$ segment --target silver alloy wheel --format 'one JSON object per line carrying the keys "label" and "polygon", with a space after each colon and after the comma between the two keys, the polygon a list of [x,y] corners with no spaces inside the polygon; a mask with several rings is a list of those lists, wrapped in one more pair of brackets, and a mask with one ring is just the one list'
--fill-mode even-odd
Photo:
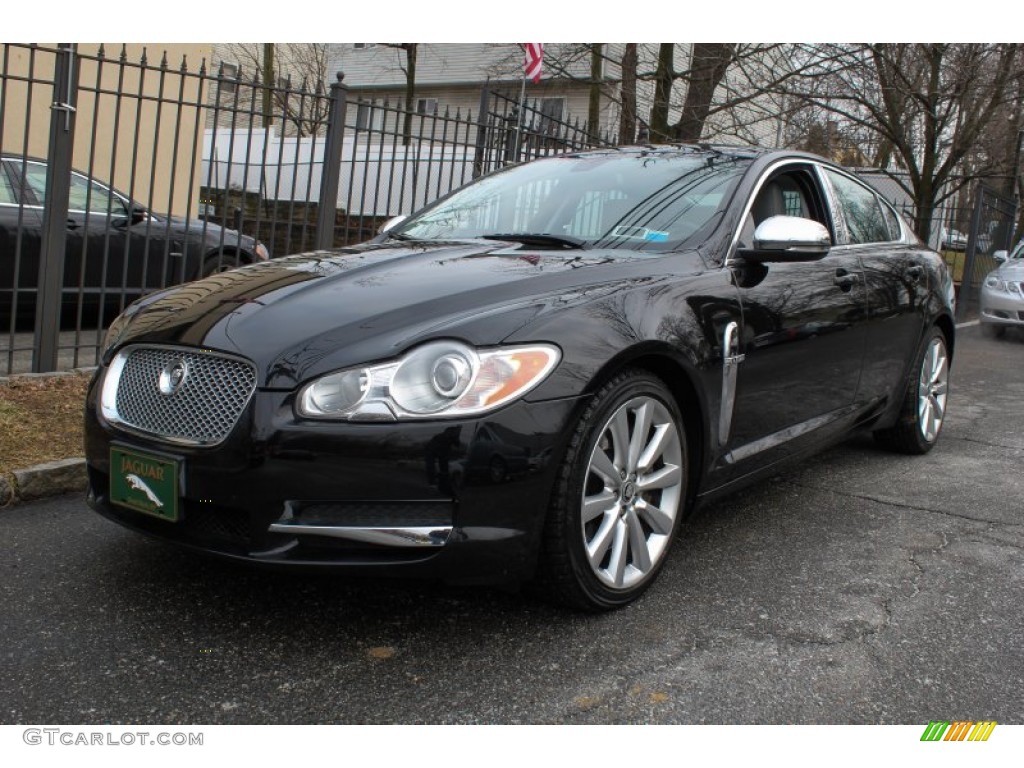
{"label": "silver alloy wheel", "polygon": [[922,361],[919,379],[918,398],[918,422],[922,437],[928,444],[936,440],[944,418],[948,388],[948,358],[944,342],[940,336],[936,336],[931,341]]}
{"label": "silver alloy wheel", "polygon": [[683,453],[678,425],[665,405],[654,397],[640,396],[628,401],[618,408],[602,428],[587,466],[581,510],[583,540],[587,559],[594,573],[603,584],[614,589],[624,589],[636,586],[652,574],[667,549],[682,500],[684,481]]}

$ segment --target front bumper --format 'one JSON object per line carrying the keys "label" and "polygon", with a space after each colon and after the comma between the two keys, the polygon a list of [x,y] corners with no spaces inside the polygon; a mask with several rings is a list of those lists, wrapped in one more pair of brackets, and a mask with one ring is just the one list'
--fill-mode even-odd
{"label": "front bumper", "polygon": [[[106,422],[96,406],[103,370],[91,388],[86,410],[86,444],[90,505],[104,516],[136,531],[221,557],[269,565],[335,569],[382,575],[432,577],[460,583],[509,583],[528,579],[534,569],[541,528],[578,399],[532,403],[521,401],[480,419],[423,423],[356,424],[304,421],[294,417],[291,393],[258,390],[226,441],[212,448],[182,446],[125,432]],[[110,448],[172,455],[180,465],[178,521],[171,522],[110,502]]]}
{"label": "front bumper", "polygon": [[981,292],[980,322],[986,323],[1010,326],[1024,326],[1024,297],[1003,291],[995,290],[983,285]]}

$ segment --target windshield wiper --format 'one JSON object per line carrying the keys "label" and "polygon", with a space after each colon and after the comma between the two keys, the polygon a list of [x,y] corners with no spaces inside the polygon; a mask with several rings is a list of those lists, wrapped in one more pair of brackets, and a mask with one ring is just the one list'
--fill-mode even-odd
{"label": "windshield wiper", "polygon": [[555,247],[571,249],[584,249],[586,244],[585,240],[565,235],[559,235],[543,233],[512,233],[506,234],[480,235],[481,239],[515,242],[530,246],[545,247]]}

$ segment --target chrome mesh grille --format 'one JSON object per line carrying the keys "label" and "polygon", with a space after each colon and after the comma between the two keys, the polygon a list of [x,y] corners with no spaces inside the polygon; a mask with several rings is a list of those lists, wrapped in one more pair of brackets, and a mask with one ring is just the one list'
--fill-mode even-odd
{"label": "chrome mesh grille", "polygon": [[[133,430],[174,441],[196,444],[216,444],[225,439],[238,421],[256,386],[256,371],[252,364],[242,360],[210,353],[171,348],[133,347],[122,351],[123,361],[117,381],[114,402],[114,420]],[[187,372],[178,389],[171,394],[160,392],[161,374],[182,362]]]}

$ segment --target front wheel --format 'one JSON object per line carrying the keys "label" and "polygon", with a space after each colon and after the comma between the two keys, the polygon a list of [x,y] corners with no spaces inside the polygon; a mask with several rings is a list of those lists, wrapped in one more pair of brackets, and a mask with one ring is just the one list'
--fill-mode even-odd
{"label": "front wheel", "polygon": [[586,409],[575,430],[560,471],[546,522],[539,576],[548,593],[564,603],[590,611],[610,610],[633,601],[649,587],[661,568],[678,529],[688,494],[687,445],[680,412],[673,398],[661,380],[643,371],[625,371],[600,389]]}
{"label": "front wheel", "polygon": [[216,274],[228,271],[244,264],[250,263],[244,258],[232,253],[225,253],[221,254],[215,254],[208,257],[203,263],[200,272],[200,277],[203,278]]}
{"label": "front wheel", "polygon": [[931,450],[936,443],[945,418],[949,381],[949,358],[945,336],[939,328],[934,327],[918,356],[905,392],[899,421],[891,428],[876,431],[874,435],[877,442],[886,448],[908,454],[924,454]]}

